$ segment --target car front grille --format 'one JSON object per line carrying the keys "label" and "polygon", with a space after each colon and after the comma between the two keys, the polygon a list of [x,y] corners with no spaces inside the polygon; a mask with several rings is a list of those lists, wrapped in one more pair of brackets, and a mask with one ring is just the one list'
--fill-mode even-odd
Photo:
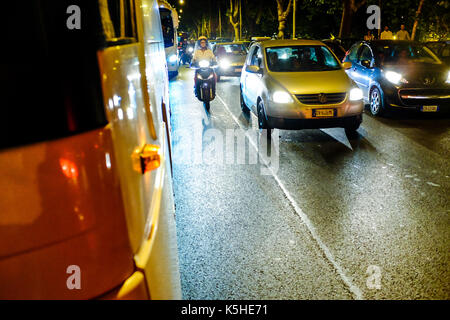
{"label": "car front grille", "polygon": [[401,101],[404,105],[409,106],[435,105],[440,105],[444,104],[446,105],[450,104],[450,89],[401,89],[398,94]]}
{"label": "car front grille", "polygon": [[317,105],[328,104],[339,104],[343,102],[346,96],[346,95],[345,91],[341,93],[330,93],[308,94],[300,94],[296,95],[297,99],[303,104]]}

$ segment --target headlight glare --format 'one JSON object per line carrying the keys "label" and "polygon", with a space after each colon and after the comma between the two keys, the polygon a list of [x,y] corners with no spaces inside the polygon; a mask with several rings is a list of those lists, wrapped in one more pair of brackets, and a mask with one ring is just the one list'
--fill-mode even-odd
{"label": "headlight glare", "polygon": [[293,102],[293,100],[290,94],[284,91],[275,91],[273,95],[273,101],[276,103],[289,103]]}
{"label": "headlight glare", "polygon": [[171,54],[173,55],[169,56],[169,62],[172,62],[173,63],[177,61],[177,56],[175,54]]}
{"label": "headlight glare", "polygon": [[450,72],[449,70],[447,77],[446,83],[449,84],[450,84]]}
{"label": "headlight glare", "polygon": [[361,89],[359,88],[353,88],[350,90],[350,94],[349,97],[350,101],[355,101],[362,100],[363,98],[363,93]]}
{"label": "headlight glare", "polygon": [[210,62],[206,60],[202,60],[199,62],[199,66],[202,68],[208,68],[210,66]]}
{"label": "headlight glare", "polygon": [[385,74],[385,78],[389,81],[394,84],[399,84],[402,79],[402,75],[399,73],[392,71],[387,71]]}
{"label": "headlight glare", "polygon": [[228,69],[230,67],[230,63],[227,59],[224,59],[220,60],[220,67],[223,69]]}

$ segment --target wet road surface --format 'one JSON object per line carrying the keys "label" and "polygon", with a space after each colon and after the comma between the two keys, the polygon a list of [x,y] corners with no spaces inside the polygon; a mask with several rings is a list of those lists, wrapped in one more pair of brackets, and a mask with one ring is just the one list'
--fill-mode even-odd
{"label": "wet road surface", "polygon": [[[223,77],[217,86],[217,95],[208,114],[193,93],[193,71],[183,66],[177,78],[170,83],[172,122],[173,167],[177,231],[183,299],[450,299],[450,118],[409,114],[394,114],[384,118],[373,118],[366,112],[357,138],[348,140],[343,129],[282,131],[273,139],[271,156],[264,161],[254,161],[258,143],[257,118],[253,115],[247,117],[242,114],[239,103],[239,79]],[[251,141],[244,146],[237,140],[229,139],[233,134]],[[243,159],[231,157],[243,148],[246,152]]]}

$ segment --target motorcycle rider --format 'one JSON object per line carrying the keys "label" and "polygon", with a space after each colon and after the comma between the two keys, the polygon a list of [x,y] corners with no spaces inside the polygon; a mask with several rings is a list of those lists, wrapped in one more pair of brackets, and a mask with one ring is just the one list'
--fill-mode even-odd
{"label": "motorcycle rider", "polygon": [[[206,37],[204,36],[200,36],[197,42],[197,47],[193,55],[193,56],[191,64],[195,66],[199,61],[205,60],[209,62],[212,64],[216,62],[216,59],[214,53],[208,47],[208,42]],[[195,90],[198,81],[196,75],[194,75],[194,91],[197,96],[197,90]],[[217,77],[215,73],[214,74],[214,88],[217,81]]]}
{"label": "motorcycle rider", "polygon": [[215,60],[215,56],[213,52],[208,47],[208,42],[206,37],[205,36],[201,36],[198,40],[198,45],[199,47],[195,50],[192,61],[192,65],[202,60],[206,60],[210,62],[210,63]]}

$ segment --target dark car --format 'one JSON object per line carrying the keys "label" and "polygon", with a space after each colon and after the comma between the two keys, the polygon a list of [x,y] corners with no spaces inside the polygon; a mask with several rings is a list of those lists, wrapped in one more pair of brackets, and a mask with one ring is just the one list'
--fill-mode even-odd
{"label": "dark car", "polygon": [[449,66],[450,66],[450,40],[446,40],[448,41],[437,41],[427,42],[426,45],[428,47],[445,63]]}
{"label": "dark car", "polygon": [[370,104],[370,110],[373,115],[377,115],[389,108],[396,109],[410,109],[422,112],[441,112],[450,110],[450,77],[449,68],[428,48],[424,44],[410,41],[375,40],[367,42],[363,41],[354,44],[349,50],[344,58],[344,62],[352,62],[352,67],[346,72],[363,91],[365,102]]}
{"label": "dark car", "polygon": [[213,52],[215,55],[218,62],[219,66],[216,70],[217,77],[217,81],[220,81],[221,76],[240,77],[241,73],[247,54],[247,48],[243,42],[225,42],[223,43],[216,43],[213,48]]}
{"label": "dark car", "polygon": [[322,42],[326,44],[333,52],[338,58],[340,62],[341,61],[344,59],[346,52],[346,51],[343,46],[342,46],[340,41],[337,40],[327,39],[326,40],[322,40]]}

